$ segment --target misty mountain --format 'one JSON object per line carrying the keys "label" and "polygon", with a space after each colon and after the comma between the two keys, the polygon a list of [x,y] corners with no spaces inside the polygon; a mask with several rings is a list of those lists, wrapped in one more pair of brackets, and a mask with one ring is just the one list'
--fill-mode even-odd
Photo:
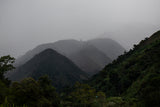
{"label": "misty mountain", "polygon": [[88,43],[94,46],[98,49],[104,53],[105,53],[105,55],[109,57],[109,58],[113,60],[117,58],[119,55],[123,54],[123,53],[125,50],[119,43],[111,39],[105,38],[96,38],[98,39],[89,40]]}
{"label": "misty mountain", "polygon": [[102,52],[95,47],[91,45],[87,44],[82,48],[82,49],[70,55],[69,58],[72,59],[73,62],[80,68],[84,71],[87,71],[87,73],[92,75],[96,73],[101,69],[105,66],[103,65],[105,65],[111,62],[111,59],[108,57]]}
{"label": "misty mountain", "polygon": [[82,44],[80,41],[74,40],[62,40],[52,43],[42,44],[33,49],[29,51],[24,55],[16,59],[16,61],[15,65],[18,66],[23,64],[29,60],[34,56],[37,54],[38,54],[48,48],[56,50],[58,52],[63,55],[67,56],[69,54],[73,53],[77,51],[81,48]]}
{"label": "misty mountain", "polygon": [[39,53],[48,48],[54,49],[55,50],[59,53],[67,57],[83,70],[88,73],[91,74],[93,74],[100,70],[107,64],[116,57],[124,52],[124,48],[119,44],[115,41],[110,39],[96,39],[92,40],[86,41],[68,40],[62,40],[52,43],[43,44],[38,46],[32,50],[28,51],[26,54],[21,57],[17,59],[15,65],[18,66],[19,66],[23,64],[29,60],[35,55]]}
{"label": "misty mountain", "polygon": [[77,67],[74,63],[64,56],[51,49],[47,49],[34,56],[31,60],[27,61],[24,65],[19,66],[14,73],[12,73],[9,77],[9,79],[14,80],[21,80],[27,77],[34,77],[32,78],[37,79],[40,77],[44,75],[48,75],[49,77],[53,82],[53,86],[54,86],[57,88],[61,88],[66,86],[70,86],[74,84],[77,81],[81,82],[84,79],[88,79],[87,74]]}

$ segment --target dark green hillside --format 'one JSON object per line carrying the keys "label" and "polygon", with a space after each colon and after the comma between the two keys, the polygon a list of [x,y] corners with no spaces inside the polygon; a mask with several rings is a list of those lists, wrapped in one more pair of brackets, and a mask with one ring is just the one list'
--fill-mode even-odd
{"label": "dark green hillside", "polygon": [[26,63],[23,65],[17,68],[15,72],[11,76],[10,74],[10,79],[13,80],[21,80],[27,77],[32,77],[37,80],[40,77],[44,75],[48,75],[49,77],[53,82],[53,86],[54,86],[57,88],[61,88],[65,86],[72,85],[77,81],[81,82],[83,79],[87,79],[87,77],[86,73],[80,70],[77,66],[64,56],[51,49],[47,49],[34,57]]}
{"label": "dark green hillside", "polygon": [[100,90],[106,93],[106,96],[110,96],[115,97],[120,96],[126,98],[135,98],[141,101],[145,102],[146,106],[152,107],[151,106],[151,105],[154,107],[158,107],[160,98],[160,31],[158,31],[149,38],[145,38],[147,39],[141,41],[139,45],[134,45],[134,49],[118,57],[118,59],[114,61],[110,64],[105,67],[101,72],[93,77],[89,82],[90,85],[94,87],[98,90]]}

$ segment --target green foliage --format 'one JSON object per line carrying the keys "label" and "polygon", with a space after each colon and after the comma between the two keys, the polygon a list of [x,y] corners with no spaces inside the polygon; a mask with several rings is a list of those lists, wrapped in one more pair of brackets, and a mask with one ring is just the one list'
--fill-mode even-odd
{"label": "green foliage", "polygon": [[9,90],[8,89],[6,85],[0,80],[0,104],[2,104],[5,100],[6,95],[7,96]]}
{"label": "green foliage", "polygon": [[50,79],[49,81],[48,77],[44,76],[45,77],[41,77],[38,82],[36,81],[32,78],[27,78],[23,80],[20,82],[13,82],[11,86],[11,93],[8,98],[10,104],[21,105],[25,104],[26,105],[36,107],[46,106],[48,107],[57,106],[59,102],[58,94],[56,92],[54,87],[49,83]]}
{"label": "green foliage", "polygon": [[144,105],[139,102],[138,99],[133,98],[125,99],[122,97],[109,97],[108,99],[107,97],[106,103],[106,107],[144,107]]}
{"label": "green foliage", "polygon": [[39,95],[40,91],[38,85],[38,83],[33,79],[31,78],[27,78],[23,80],[20,83],[16,82],[12,83],[11,88],[11,96],[9,96],[9,100],[11,104],[14,103],[12,104],[21,105],[25,104],[30,105],[34,105],[35,107],[34,103],[37,104],[35,103],[39,103],[40,93]]}
{"label": "green foliage", "polygon": [[14,104],[1,104],[0,107],[29,107],[25,105],[17,106]]}
{"label": "green foliage", "polygon": [[125,101],[123,101],[121,97],[111,97],[107,99],[107,106],[110,107],[120,107],[125,105]]}
{"label": "green foliage", "polygon": [[12,56],[11,58],[8,54],[8,56],[2,56],[0,59],[0,76],[3,76],[3,74],[10,70],[14,69],[13,65],[11,64],[14,63],[14,59],[15,60]]}
{"label": "green foliage", "polygon": [[79,107],[103,107],[105,102],[105,94],[102,92],[95,92],[97,91],[89,86],[90,85],[85,84],[81,84],[77,82],[74,86],[72,92],[70,92],[68,96],[64,96],[62,97],[66,97],[62,104],[64,106]]}
{"label": "green foliage", "polygon": [[8,56],[4,56],[0,58],[0,104],[1,104],[5,101],[5,97],[7,96],[9,91],[8,87],[10,83],[10,81],[6,78],[4,76],[5,73],[10,70],[14,69],[13,65],[11,64],[14,62],[14,58],[9,56],[8,54]]}
{"label": "green foliage", "polygon": [[144,106],[151,106],[151,105],[156,107],[160,106],[159,100],[160,94],[159,84],[160,68],[160,31],[142,41],[138,45],[134,45],[134,49],[118,57],[118,59],[114,61],[110,64],[105,67],[99,74],[94,76],[88,83],[92,86],[96,88],[96,90],[100,90],[104,92],[105,92],[106,96],[109,97],[123,97],[126,99],[130,99],[134,98],[138,100],[140,102],[133,103],[139,105],[140,103]]}
{"label": "green foliage", "polygon": [[11,84],[10,83],[10,81],[6,78],[4,76],[5,73],[10,70],[14,69],[14,66],[11,64],[13,64],[15,59],[12,57],[11,58],[8,54],[8,56],[2,56],[0,59],[0,80],[6,84],[7,85]]}
{"label": "green foliage", "polygon": [[40,77],[38,81],[39,87],[40,87],[41,95],[47,99],[51,104],[51,106],[58,106],[60,102],[60,99],[58,93],[57,93],[55,88],[52,86],[52,82],[47,75]]}
{"label": "green foliage", "polygon": [[146,107],[152,107],[150,106],[159,107],[160,105],[160,101],[159,103],[160,95],[160,75],[156,75],[156,74],[154,75],[150,75],[150,79],[149,77],[146,82],[145,80],[142,85],[140,93],[141,95],[141,100],[144,101]]}

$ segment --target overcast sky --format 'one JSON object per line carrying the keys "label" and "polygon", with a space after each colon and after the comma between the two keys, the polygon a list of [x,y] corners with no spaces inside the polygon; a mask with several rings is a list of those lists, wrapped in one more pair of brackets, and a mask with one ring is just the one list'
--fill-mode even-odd
{"label": "overcast sky", "polygon": [[30,49],[31,49],[40,44],[45,43],[52,42],[63,39],[69,39],[71,38],[80,40],[84,40],[91,39],[97,37],[108,37],[116,40],[120,43],[127,49],[131,48],[134,43],[136,43],[160,29],[160,0],[0,0],[0,55],[10,54],[16,57],[23,54]]}

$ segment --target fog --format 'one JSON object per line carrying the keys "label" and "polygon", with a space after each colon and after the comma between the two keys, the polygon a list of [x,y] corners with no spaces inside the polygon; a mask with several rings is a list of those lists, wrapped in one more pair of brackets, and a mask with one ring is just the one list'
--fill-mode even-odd
{"label": "fog", "polygon": [[111,38],[117,41],[128,50],[128,49],[132,48],[132,45],[138,43],[142,39],[149,36],[153,33],[160,29],[160,0],[0,0],[0,55],[5,55],[10,54],[15,57],[22,55],[27,51],[42,43],[54,42],[58,40],[65,39],[69,39],[86,40],[98,37],[106,37]]}

